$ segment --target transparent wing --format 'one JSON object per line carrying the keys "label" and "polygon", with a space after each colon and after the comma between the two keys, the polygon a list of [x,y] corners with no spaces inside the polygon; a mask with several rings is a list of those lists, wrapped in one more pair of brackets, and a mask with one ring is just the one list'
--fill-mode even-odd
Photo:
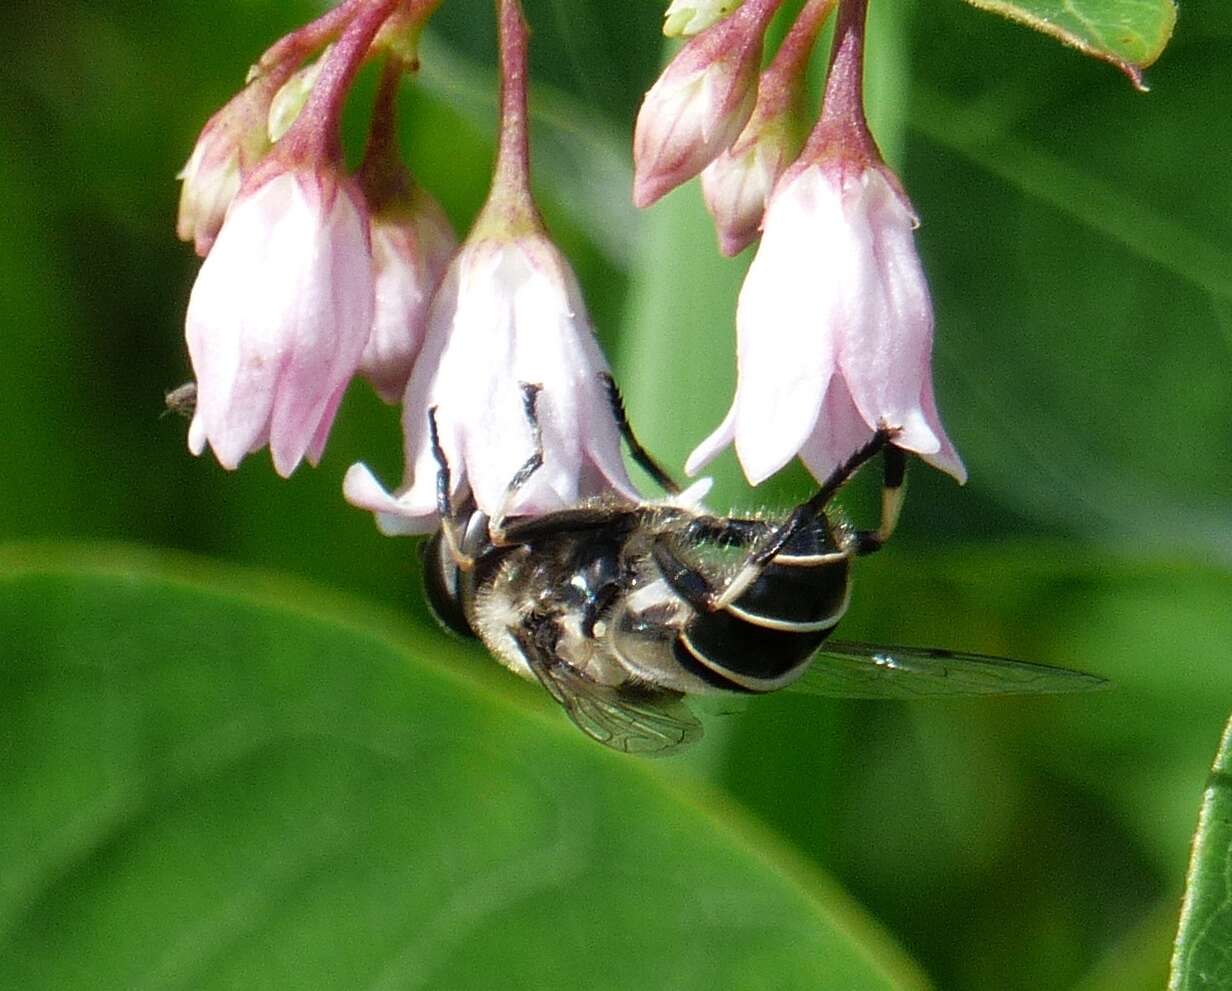
{"label": "transparent wing", "polygon": [[888,646],[842,641],[827,641],[805,672],[789,689],[822,696],[879,699],[900,699],[994,695],[1039,695],[1090,691],[1108,687],[1108,681],[1086,673],[1005,658],[940,649]]}
{"label": "transparent wing", "polygon": [[644,756],[664,756],[702,738],[702,726],[685,705],[677,693],[636,691],[597,684],[538,645],[528,636],[516,636],[519,644],[536,676],[579,728],[601,744],[622,752]]}

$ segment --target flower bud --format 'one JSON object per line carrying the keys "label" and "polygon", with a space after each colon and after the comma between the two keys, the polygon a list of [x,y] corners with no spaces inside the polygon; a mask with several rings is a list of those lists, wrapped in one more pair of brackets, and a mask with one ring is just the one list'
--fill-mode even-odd
{"label": "flower bud", "polygon": [[747,123],[755,105],[764,30],[779,0],[750,0],[736,14],[714,25],[687,43],[666,68],[644,99],[636,124],[634,140],[634,201],[638,207],[648,206],[675,187],[693,177],[735,141]]}
{"label": "flower bud", "polygon": [[296,71],[278,90],[271,102],[267,117],[267,126],[268,138],[271,143],[279,141],[295,121],[304,107],[330,51],[328,46],[319,58]]}
{"label": "flower bud", "polygon": [[289,168],[273,159],[251,176],[236,198],[193,287],[187,314],[187,339],[198,388],[197,405],[189,433],[189,448],[199,455],[208,442],[223,467],[235,468],[246,454],[269,444],[276,471],[287,477],[305,456],[314,464],[321,453],[341,397],[360,360],[372,326],[374,292],[366,210],[355,186],[326,166]]}
{"label": "flower bud", "polygon": [[721,253],[729,257],[737,255],[757,237],[767,202],[776,183],[798,153],[802,140],[792,120],[784,116],[770,120],[758,120],[755,116],[736,144],[716,158],[700,175],[705,204],[715,222]]}
{"label": "flower bud", "polygon": [[689,37],[704,30],[739,7],[742,0],[673,0],[665,13],[663,34],[668,37]]}
{"label": "flower bud", "polygon": [[429,303],[458,244],[453,228],[437,201],[417,186],[404,198],[373,212],[371,219],[371,240],[375,282],[375,307],[371,333],[360,363],[360,369],[385,401],[393,404],[401,399],[425,333]]}
{"label": "flower bud", "polygon": [[188,161],[178,175],[182,185],[177,224],[177,235],[181,240],[193,242],[198,255],[205,256],[214,242],[227,211],[243,180],[270,148],[266,127],[273,87],[270,77],[258,75],[209,120],[199,136]]}

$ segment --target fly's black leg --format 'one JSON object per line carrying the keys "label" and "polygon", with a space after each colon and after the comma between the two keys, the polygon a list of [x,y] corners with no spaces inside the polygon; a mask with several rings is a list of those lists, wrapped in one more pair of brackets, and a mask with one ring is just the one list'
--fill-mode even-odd
{"label": "fly's black leg", "polygon": [[659,534],[652,543],[652,556],[660,573],[674,591],[678,595],[697,611],[705,613],[714,612],[719,608],[718,601],[720,590],[714,589],[704,575],[681,560],[676,551],[673,538],[667,534]]}
{"label": "fly's black leg", "polygon": [[[891,431],[879,431],[871,441],[858,450],[829,476],[814,496],[796,508],[785,522],[769,533],[769,537],[749,553],[741,567],[721,589],[712,587],[705,576],[680,559],[673,544],[674,539],[663,534],[655,540],[651,551],[660,572],[676,593],[700,612],[717,612],[741,597],[760,576],[768,563],[775,557],[800,529],[822,512],[834,495],[857,470],[883,450],[894,452],[887,460],[885,493],[883,500],[882,528],[868,533],[866,540],[885,542],[897,516],[905,462],[902,452],[890,444]],[[697,527],[696,534],[736,546],[750,546],[767,535],[767,526],[756,521],[738,520],[727,521],[700,516],[690,527]]]}
{"label": "fly's black leg", "polygon": [[674,495],[681,491],[680,487],[643,447],[634,434],[628,420],[621,394],[613,377],[608,372],[601,372],[599,376],[607,392],[610,407],[619,429],[629,448],[630,456],[645,471],[667,492]]}
{"label": "fly's black leg", "polygon": [[[714,608],[721,609],[738,599],[760,575],[763,569],[803,527],[823,513],[826,506],[842,486],[865,464],[883,450],[894,450],[901,459],[902,452],[892,446],[894,431],[883,429],[877,431],[873,438],[834,470],[811,498],[797,507],[788,518],[763,545],[750,553],[744,564],[715,599]],[[897,503],[894,503],[892,518],[888,522],[889,529],[893,529],[893,520],[897,515]],[[899,469],[898,476],[900,490],[902,473]],[[883,514],[883,529],[888,524]],[[880,530],[874,535],[874,539],[881,534]]]}
{"label": "fly's black leg", "polygon": [[538,395],[543,390],[540,384],[520,383],[524,413],[530,427],[533,447],[532,454],[515,473],[509,483],[499,512],[489,525],[489,534],[493,544],[500,545],[505,544],[504,525],[510,507],[517,493],[543,464],[544,458],[541,429],[536,408]]}
{"label": "fly's black leg", "polygon": [[905,489],[906,457],[902,450],[891,444],[886,446],[883,457],[884,469],[881,502],[881,517],[878,529],[874,531],[862,530],[855,533],[854,553],[862,556],[879,550],[893,534],[903,505]]}
{"label": "fly's black leg", "polygon": [[474,567],[474,559],[461,551],[461,522],[452,505],[451,494],[451,474],[448,462],[440,440],[437,418],[437,406],[428,409],[429,438],[433,455],[438,467],[437,473],[436,490],[437,511],[441,521],[441,534],[455,563],[460,570],[469,571]]}

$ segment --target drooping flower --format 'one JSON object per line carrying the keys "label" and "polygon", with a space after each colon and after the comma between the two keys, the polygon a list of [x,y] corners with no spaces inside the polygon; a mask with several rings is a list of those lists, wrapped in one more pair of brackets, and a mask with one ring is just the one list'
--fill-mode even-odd
{"label": "drooping flower", "polygon": [[288,476],[305,456],[314,463],[320,456],[345,388],[355,373],[370,335],[374,306],[374,281],[367,210],[357,184],[343,175],[338,122],[347,91],[376,34],[398,0],[382,0],[357,8],[332,50],[306,105],[289,131],[244,182],[199,273],[190,298],[186,323],[187,342],[197,381],[197,405],[189,433],[189,448],[199,455],[209,443],[222,465],[233,469],[246,454],[268,444],[277,472]]}
{"label": "drooping flower", "polygon": [[[637,499],[621,458],[620,439],[601,374],[608,369],[589,322],[576,280],[562,255],[544,236],[488,237],[474,236],[461,248],[432,302],[424,348],[413,369],[403,405],[406,481],[396,495],[389,495],[363,464],[350,468],[343,488],[349,502],[378,514],[378,523],[386,533],[424,533],[438,527],[436,487],[439,466],[430,444],[428,411],[434,408],[441,446],[450,469],[454,501],[459,504],[471,493],[478,508],[489,515],[536,515],[568,507],[586,498],[612,491]],[[541,433],[543,465],[507,503],[508,484],[536,448],[526,409],[524,385],[539,387],[534,406]]]}
{"label": "drooping flower", "polygon": [[[440,465],[431,443],[429,413],[434,416],[445,461],[449,469],[453,506],[473,505],[490,517],[542,514],[576,505],[580,500],[611,493],[637,499],[621,458],[619,429],[609,401],[605,361],[590,324],[577,281],[563,256],[548,239],[530,195],[525,82],[526,33],[517,2],[501,3],[502,131],[496,172],[487,204],[431,301],[423,347],[413,366],[404,401],[405,481],[395,494],[387,491],[364,464],[352,465],[344,482],[344,494],[353,505],[373,511],[385,533],[425,533],[439,527],[437,484]],[[543,462],[513,494],[509,485],[535,451],[538,443]],[[538,439],[528,411],[529,402],[538,425]]]}
{"label": "drooping flower", "polygon": [[327,169],[298,170],[273,167],[254,174],[235,201],[193,287],[187,314],[187,339],[198,387],[197,407],[189,432],[189,449],[199,455],[208,442],[222,466],[234,469],[245,455],[269,444],[276,471],[287,477],[305,456],[314,464],[320,456],[337,407],[366,346],[373,315],[373,279],[366,210],[354,184]]}
{"label": "drooping flower", "polygon": [[864,124],[858,88],[864,4],[842,4],[824,114],[799,161],[784,174],[769,201],[761,244],[741,290],[737,309],[738,381],[735,399],[722,425],[691,454],[685,470],[692,475],[733,441],[745,474],[756,485],[798,455],[820,481],[879,429],[894,430],[894,443],[963,481],[966,471],[943,429],[934,402],[931,369],[933,313],[928,287],[914,243],[915,216],[893,173],[882,164]]}
{"label": "drooping flower", "polygon": [[648,206],[675,187],[694,177],[734,141],[748,122],[757,98],[757,80],[766,25],[782,0],[748,0],[735,13],[692,38],[673,59],[645,97],[637,119],[634,138],[634,202],[640,207]]}
{"label": "drooping flower", "polygon": [[456,249],[457,241],[448,219],[434,198],[416,186],[404,206],[388,207],[372,215],[370,228],[375,284],[375,307],[370,336],[358,368],[385,401],[392,404],[402,399],[413,363],[423,343],[430,301]]}
{"label": "drooping flower", "polygon": [[767,203],[774,186],[801,149],[805,137],[800,106],[808,60],[820,30],[836,0],[809,0],[797,17],[770,64],[760,77],[756,106],[750,120],[736,141],[701,172],[701,181],[705,205],[715,221],[721,252],[728,257],[736,255],[757,237]]}

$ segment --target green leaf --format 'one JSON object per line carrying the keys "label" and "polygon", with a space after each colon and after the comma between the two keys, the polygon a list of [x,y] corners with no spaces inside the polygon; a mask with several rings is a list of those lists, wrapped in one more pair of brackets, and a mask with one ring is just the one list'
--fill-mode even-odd
{"label": "green leaf", "polygon": [[1048,34],[1089,55],[1112,63],[1126,73],[1138,88],[1144,89],[1141,70],[1150,65],[1159,57],[1171,36],[1176,18],[1176,7],[1173,0],[966,0],[974,6],[998,13]]}
{"label": "green leaf", "polygon": [[1232,988],[1232,723],[1231,719],[1225,730],[1202,803],[1174,953],[1169,991],[1225,991]]}
{"label": "green leaf", "polygon": [[[1232,680],[1226,645],[1232,641],[1232,577],[1227,570],[1190,564],[1173,555],[1153,562],[1056,543],[1008,541],[949,553],[912,553],[897,542],[856,565],[851,607],[836,635],[851,639],[983,651],[1098,673],[1112,681],[1108,691],[1052,698],[825,704],[786,692],[752,702],[735,722],[724,786],[840,879],[899,934],[940,987],[1016,991],[1070,987],[1106,959],[1117,971],[1089,991],[1136,991],[1162,987],[1193,827],[1192,804],[1210,768],[1210,743],[1226,720]],[[925,508],[909,497],[901,528],[914,531]],[[1159,939],[1160,903],[1173,911]]]}
{"label": "green leaf", "polygon": [[606,752],[578,734],[544,701],[536,712],[449,666],[477,662],[476,652],[314,589],[162,555],[110,548],[73,552],[26,546],[0,551],[0,753],[0,986],[25,988],[534,988],[739,987],[885,989],[921,987],[921,977],[838,890],[738,812],[639,761]]}

